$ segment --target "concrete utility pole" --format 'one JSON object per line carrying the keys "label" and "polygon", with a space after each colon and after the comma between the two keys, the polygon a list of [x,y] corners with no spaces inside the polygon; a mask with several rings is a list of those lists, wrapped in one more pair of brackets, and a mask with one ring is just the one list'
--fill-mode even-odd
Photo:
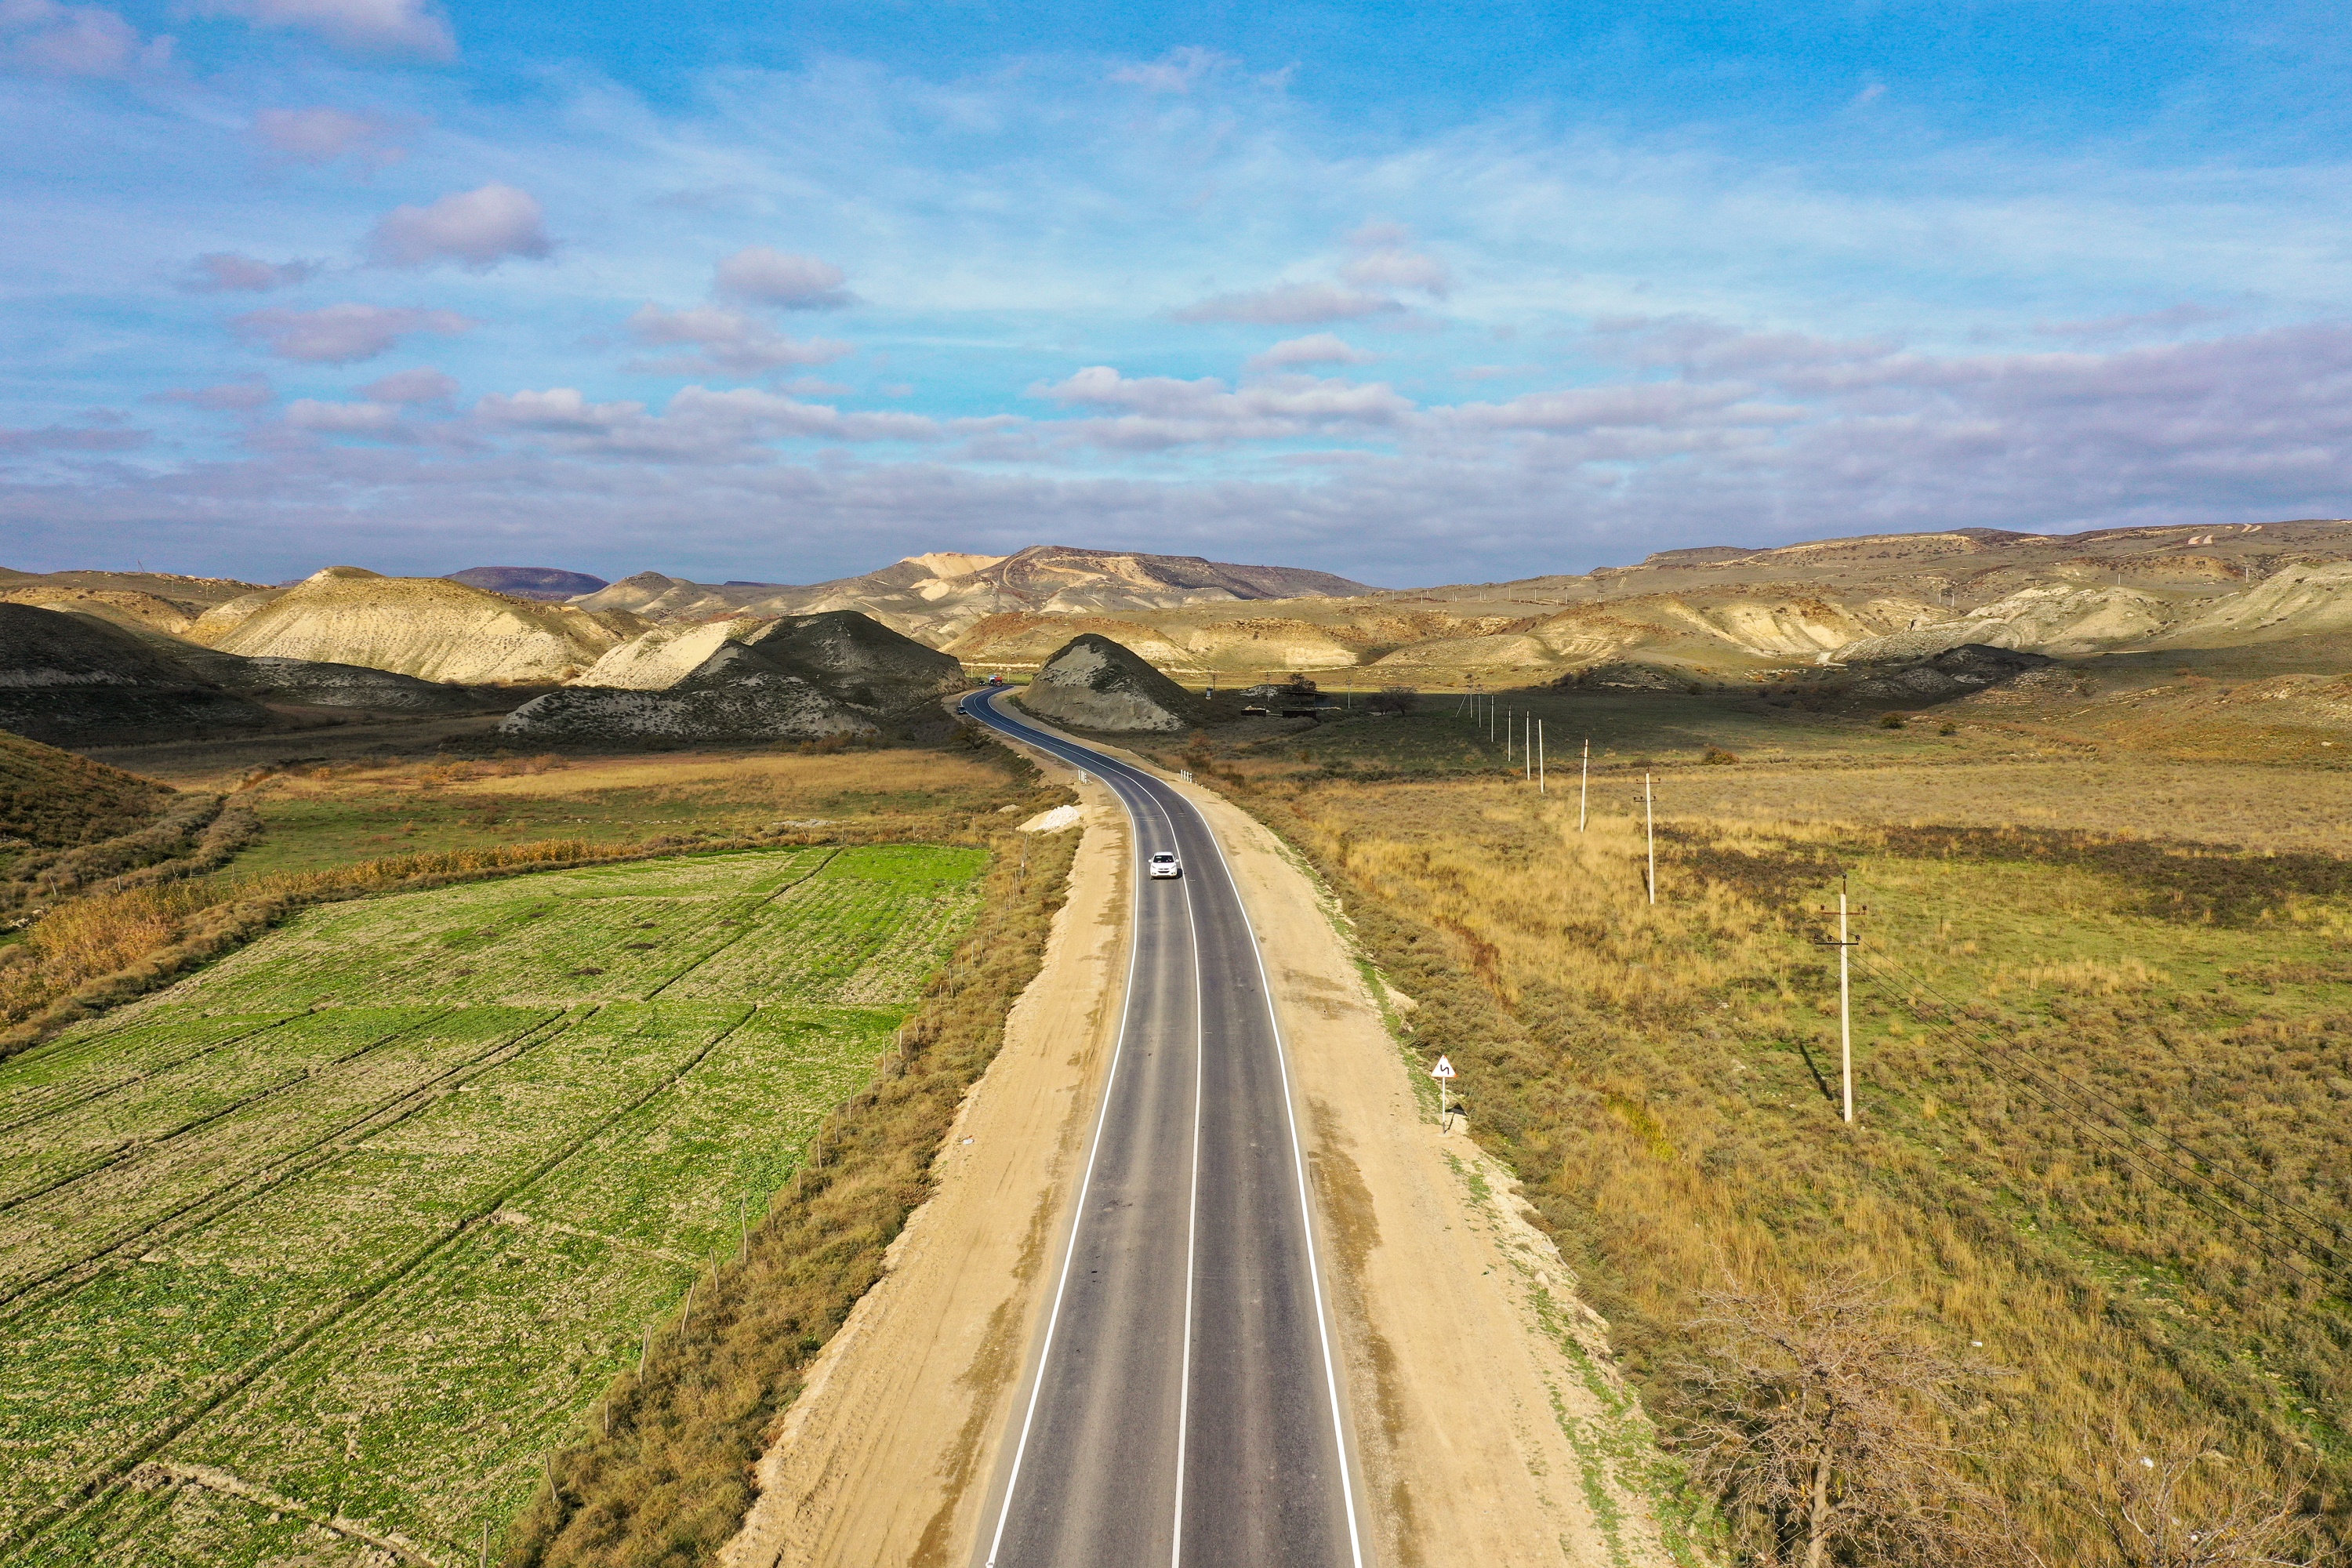
{"label": "concrete utility pole", "polygon": [[1644,773],[1645,835],[1647,841],[1648,868],[1648,902],[1654,906],[1656,901],[1656,888],[1652,774]]}
{"label": "concrete utility pole", "polygon": [[[1842,878],[1838,906],[1838,933],[1835,940],[1818,939],[1818,944],[1835,946],[1839,951],[1839,996],[1843,1102],[1843,1119],[1851,1125],[1854,1119],[1850,1018],[1850,950],[1859,944],[1858,939],[1850,941],[1848,926],[1848,896],[1845,879]],[[1867,913],[1866,904],[1857,912]]]}
{"label": "concrete utility pole", "polygon": [[1532,744],[1532,733],[1535,721],[1524,713],[1521,717],[1521,758],[1523,765],[1523,775],[1528,782],[1533,782],[1534,769]]}
{"label": "concrete utility pole", "polygon": [[1588,736],[1583,742],[1580,791],[1580,806],[1578,830],[1580,834],[1586,827],[1589,794],[1590,742]]}
{"label": "concrete utility pole", "polygon": [[1536,729],[1537,738],[1536,756],[1538,786],[1539,796],[1545,793],[1545,763],[1544,722],[1538,719]]}

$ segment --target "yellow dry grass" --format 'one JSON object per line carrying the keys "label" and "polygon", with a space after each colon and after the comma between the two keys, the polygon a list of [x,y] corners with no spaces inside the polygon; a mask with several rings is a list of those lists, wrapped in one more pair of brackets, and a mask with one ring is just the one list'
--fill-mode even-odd
{"label": "yellow dry grass", "polygon": [[[624,790],[757,792],[763,800],[787,805],[795,797],[817,798],[853,791],[878,789],[946,792],[995,787],[1003,783],[1003,770],[975,758],[926,751],[907,750],[814,755],[764,753],[580,758],[546,771],[447,779],[446,787],[470,795],[513,799],[561,798]],[[343,775],[354,781],[394,783],[418,777],[414,768],[361,771]],[[299,792],[307,781],[296,778],[284,786]]]}
{"label": "yellow dry grass", "polygon": [[[2089,1484],[2110,1421],[2153,1438],[2218,1423],[2243,1471],[2319,1467],[2332,1510],[2342,1436],[2324,1412],[2352,1393],[2352,1328],[2307,1273],[2133,1170],[2103,1161],[2062,1114],[1992,1079],[1884,994],[1864,991],[1864,1123],[1850,1131],[1835,1119],[1834,979],[1806,919],[1840,862],[1902,909],[1907,956],[1940,986],[2016,1014],[2018,1036],[2121,1091],[2139,1083],[2149,1111],[2342,1219],[2347,1136],[2328,1086],[2352,1064],[2346,1016],[2322,984],[2284,1012],[2206,984],[2276,939],[2132,914],[2137,889],[2078,867],[1903,858],[1850,821],[1892,794],[1885,779],[1710,771],[1675,776],[1676,818],[1662,820],[1659,902],[1647,899],[1642,821],[1612,806],[1579,834],[1574,805],[1505,782],[1259,784],[1249,803],[1320,863],[1392,981],[1422,1004],[1412,1016],[1423,1049],[1451,1052],[1481,1139],[1507,1156],[1617,1328],[1618,1343],[1670,1426],[1697,1292],[1731,1277],[1778,1289],[1858,1268],[1950,1352],[2012,1369],[1958,1440],[2064,1561],[2108,1561],[2066,1499]],[[2309,948],[2313,977],[2352,929],[2340,899],[2283,897],[2262,925]],[[2010,818],[1987,771],[1953,769],[1902,817]],[[2059,821],[2115,826],[2115,802],[2076,799],[2054,772],[2028,781]],[[2316,789],[2243,812],[2273,843],[2294,844]],[[2200,819],[2218,824],[2244,771],[2189,775]],[[1792,824],[1773,815],[1809,799],[1831,820]],[[1693,794],[1726,816],[1704,820],[1686,810]]]}
{"label": "yellow dry grass", "polygon": [[2067,828],[2234,844],[2252,849],[2352,854],[2352,778],[2340,770],[2235,763],[2203,763],[2119,757],[1925,763],[1892,767],[1675,769],[1659,778],[1660,810],[1669,815],[1757,823],[1938,824]]}

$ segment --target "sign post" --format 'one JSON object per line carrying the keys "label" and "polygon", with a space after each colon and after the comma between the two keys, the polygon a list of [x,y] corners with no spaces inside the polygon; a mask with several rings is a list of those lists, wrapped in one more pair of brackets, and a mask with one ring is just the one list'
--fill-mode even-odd
{"label": "sign post", "polygon": [[1450,1131],[1450,1118],[1454,1111],[1447,1086],[1458,1074],[1446,1056],[1442,1054],[1434,1067],[1430,1069],[1430,1076],[1438,1080],[1441,1101],[1441,1134]]}

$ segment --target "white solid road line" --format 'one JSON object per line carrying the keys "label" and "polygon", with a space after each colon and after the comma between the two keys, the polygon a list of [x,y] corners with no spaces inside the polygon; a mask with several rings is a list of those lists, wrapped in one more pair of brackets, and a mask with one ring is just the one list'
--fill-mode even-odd
{"label": "white solid road line", "polygon": [[[1183,878],[1195,978],[1195,1084],[1188,1213],[1184,1310],[1174,1497],[1174,1522],[1171,1539],[1171,1568],[1181,1561],[1185,1464],[1189,1433],[1189,1405],[1194,1310],[1195,1263],[1205,1061],[1206,976],[1200,960],[1199,930],[1191,877]],[[1174,841],[1172,820],[1169,827],[1171,842]]]}

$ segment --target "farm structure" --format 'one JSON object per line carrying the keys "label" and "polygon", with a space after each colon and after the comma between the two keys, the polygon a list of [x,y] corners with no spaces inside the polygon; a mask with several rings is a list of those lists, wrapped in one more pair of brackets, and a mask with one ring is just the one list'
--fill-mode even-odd
{"label": "farm structure", "polygon": [[530,1496],[551,1448],[595,1429],[600,1394],[792,1176],[822,1118],[871,1079],[877,1059],[977,910],[981,849],[875,846],[739,852],[562,871],[322,907],[173,990],[0,1066],[0,1562],[469,1563]]}

